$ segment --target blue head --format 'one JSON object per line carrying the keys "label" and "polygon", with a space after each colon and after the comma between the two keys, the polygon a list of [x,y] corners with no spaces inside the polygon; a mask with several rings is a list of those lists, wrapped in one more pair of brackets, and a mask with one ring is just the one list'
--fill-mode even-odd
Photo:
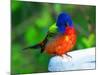
{"label": "blue head", "polygon": [[72,19],[71,18],[68,14],[63,12],[64,13],[62,13],[58,16],[57,23],[56,24],[60,33],[64,33],[66,29],[67,26],[73,27]]}

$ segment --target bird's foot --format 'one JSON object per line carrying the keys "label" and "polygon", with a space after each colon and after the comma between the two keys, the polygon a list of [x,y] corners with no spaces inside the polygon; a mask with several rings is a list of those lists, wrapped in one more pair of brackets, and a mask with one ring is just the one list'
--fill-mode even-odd
{"label": "bird's foot", "polygon": [[64,59],[68,59],[68,61],[71,61],[72,60],[72,56],[71,56],[67,54],[64,54],[60,56]]}
{"label": "bird's foot", "polygon": [[67,56],[71,58],[73,57],[67,54],[64,54]]}

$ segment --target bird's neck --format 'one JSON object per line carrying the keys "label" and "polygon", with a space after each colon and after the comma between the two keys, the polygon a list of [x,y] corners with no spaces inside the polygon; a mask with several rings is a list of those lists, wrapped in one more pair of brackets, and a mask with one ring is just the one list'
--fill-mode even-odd
{"label": "bird's neck", "polygon": [[67,26],[65,31],[65,35],[69,35],[76,34],[75,28],[73,27],[71,27]]}

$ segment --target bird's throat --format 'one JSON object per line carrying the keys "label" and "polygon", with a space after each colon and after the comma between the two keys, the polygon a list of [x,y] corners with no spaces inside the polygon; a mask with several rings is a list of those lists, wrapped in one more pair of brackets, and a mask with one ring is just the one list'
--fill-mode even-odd
{"label": "bird's throat", "polygon": [[76,32],[74,28],[75,27],[71,27],[67,26],[65,31],[65,35],[69,35],[76,34]]}

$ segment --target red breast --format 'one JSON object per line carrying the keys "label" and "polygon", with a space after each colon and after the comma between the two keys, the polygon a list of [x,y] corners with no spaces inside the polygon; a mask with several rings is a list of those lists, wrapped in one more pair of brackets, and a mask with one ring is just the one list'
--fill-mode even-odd
{"label": "red breast", "polygon": [[45,51],[50,54],[52,54],[61,55],[66,53],[70,51],[74,46],[76,42],[76,34],[74,28],[67,27],[66,30],[65,34],[63,34],[55,38],[51,41],[45,46]]}

